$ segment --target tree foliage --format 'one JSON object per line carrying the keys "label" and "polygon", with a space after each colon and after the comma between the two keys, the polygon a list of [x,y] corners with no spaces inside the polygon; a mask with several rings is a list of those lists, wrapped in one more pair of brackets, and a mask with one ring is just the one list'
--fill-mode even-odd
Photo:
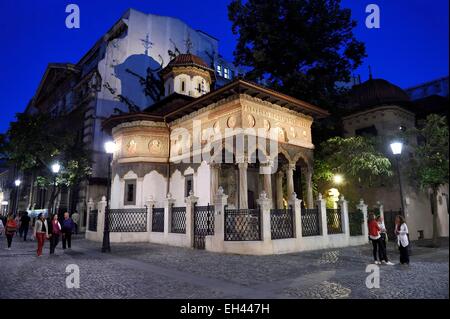
{"label": "tree foliage", "polygon": [[233,0],[228,7],[233,33],[238,35],[237,46],[234,53],[235,63],[247,69],[246,77],[252,80],[259,79],[265,79],[271,87],[293,96],[324,107],[331,105],[341,93],[336,86],[337,82],[350,80],[351,72],[359,66],[366,55],[364,44],[356,39],[353,33],[356,23],[351,17],[351,11],[341,7],[341,0],[270,0],[266,1],[250,0],[244,2],[240,0]]}
{"label": "tree foliage", "polygon": [[[57,186],[53,191],[50,200],[51,204],[60,190],[61,186],[71,187],[91,174],[91,162],[81,140],[79,125],[82,123],[81,118],[82,114],[73,113],[69,115],[54,118],[47,114],[40,113],[35,115],[21,113],[16,116],[17,120],[11,123],[7,133],[1,138],[0,153],[9,163],[25,174],[31,174],[34,178],[34,183],[41,187],[50,187],[56,180]],[[61,166],[61,171],[55,176],[51,171],[51,165],[57,161]]]}
{"label": "tree foliage", "polygon": [[343,188],[349,192],[355,186],[369,186],[381,179],[392,175],[391,164],[390,160],[380,151],[376,140],[359,136],[346,138],[336,137],[327,140],[320,145],[320,150],[315,154],[314,173],[314,181],[317,186],[319,191],[323,192],[332,186],[333,177],[337,174],[342,174],[344,178]]}
{"label": "tree foliage", "polygon": [[420,187],[425,190],[432,188],[439,188],[440,186],[448,183],[449,175],[449,133],[447,121],[445,116],[440,116],[436,114],[431,114],[426,119],[422,126],[412,132],[417,138],[419,144],[415,149],[415,155],[410,166],[410,175],[413,181],[417,182]]}

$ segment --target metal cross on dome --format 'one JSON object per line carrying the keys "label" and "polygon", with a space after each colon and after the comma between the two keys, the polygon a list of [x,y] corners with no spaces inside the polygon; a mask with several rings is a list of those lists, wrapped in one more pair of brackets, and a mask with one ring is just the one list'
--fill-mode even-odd
{"label": "metal cross on dome", "polygon": [[142,44],[145,49],[145,55],[148,55],[148,51],[152,46],[154,43],[150,41],[149,34],[147,34],[145,39],[141,39]]}
{"label": "metal cross on dome", "polygon": [[185,43],[186,51],[187,54],[191,53],[191,51],[193,48],[193,44],[190,37],[190,34],[188,34],[188,36],[184,43]]}

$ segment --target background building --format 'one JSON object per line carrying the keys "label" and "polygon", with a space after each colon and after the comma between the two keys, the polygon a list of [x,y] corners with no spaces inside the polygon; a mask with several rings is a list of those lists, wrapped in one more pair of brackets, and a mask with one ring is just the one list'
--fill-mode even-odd
{"label": "background building", "polygon": [[[204,32],[193,29],[179,19],[144,13],[130,9],[117,22],[76,64],[68,63],[49,63],[36,93],[26,109],[26,113],[46,112],[53,115],[83,113],[82,120],[78,123],[79,143],[83,143],[91,152],[93,163],[93,172],[91,177],[73,189],[62,191],[56,205],[59,210],[79,211],[85,224],[86,203],[89,199],[98,200],[106,193],[108,162],[103,146],[107,137],[102,130],[101,122],[113,114],[146,108],[163,98],[164,92],[160,92],[161,84],[157,73],[178,53],[190,52],[202,58],[216,74],[216,86],[224,85],[238,74],[238,70],[229,62],[219,55],[219,40]],[[31,186],[31,180],[24,175],[24,195],[22,199],[20,209],[35,208],[44,208],[50,192]]]}

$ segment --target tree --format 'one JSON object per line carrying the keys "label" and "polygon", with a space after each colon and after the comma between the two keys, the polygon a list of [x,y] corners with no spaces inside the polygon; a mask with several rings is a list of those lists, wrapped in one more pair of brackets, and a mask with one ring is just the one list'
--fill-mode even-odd
{"label": "tree", "polygon": [[433,217],[433,246],[439,246],[437,229],[438,219],[438,193],[441,186],[449,183],[449,135],[448,124],[445,116],[441,116],[436,114],[431,114],[426,118],[425,122],[416,129],[411,132],[416,135],[419,143],[415,150],[415,154],[409,169],[409,175],[414,183],[415,181],[422,190],[431,190],[431,210]]}
{"label": "tree", "polygon": [[[62,186],[71,187],[75,185],[81,180],[90,175],[91,171],[91,161],[82,144],[78,125],[82,122],[82,113],[76,113],[54,118],[47,114],[41,113],[34,115],[22,113],[16,115],[17,121],[11,123],[7,132],[0,140],[0,154],[12,165],[25,174],[31,174],[31,183],[43,187],[51,187],[52,189],[47,208],[51,208],[60,191]],[[57,160],[63,169],[55,177],[51,171],[51,165]],[[52,186],[56,180],[56,187]]]}
{"label": "tree", "polygon": [[340,7],[340,0],[269,0],[265,1],[249,0],[244,3],[240,0],[233,0],[228,7],[233,33],[238,35],[237,46],[234,53],[235,63],[247,69],[246,77],[251,80],[260,79],[265,79],[268,85],[287,94],[330,109],[342,93],[336,86],[336,82],[346,82],[350,80],[351,72],[359,66],[366,55],[364,44],[356,39],[353,33],[356,23],[351,18],[351,11]]}
{"label": "tree", "polygon": [[[387,157],[382,153],[378,151],[379,147],[376,140],[359,136],[346,138],[338,137],[334,137],[320,144],[320,150],[316,153],[314,167],[314,182],[320,192],[330,188],[332,184],[333,178],[336,174],[342,174],[344,177],[344,182],[342,188],[347,191],[347,198],[355,201],[362,197],[361,189],[363,185],[371,186],[386,177],[392,176],[391,163]],[[356,194],[352,193],[356,190]]]}

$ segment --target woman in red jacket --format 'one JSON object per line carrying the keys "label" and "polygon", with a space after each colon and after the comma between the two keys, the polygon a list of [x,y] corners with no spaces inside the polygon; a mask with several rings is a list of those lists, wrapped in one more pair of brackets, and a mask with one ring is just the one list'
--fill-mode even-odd
{"label": "woman in red jacket", "polygon": [[381,265],[381,259],[382,259],[380,247],[380,237],[381,239],[380,232],[381,230],[375,218],[375,214],[369,214],[368,231],[369,229],[369,237],[372,242],[373,247],[373,251],[374,263],[379,265],[380,263]]}
{"label": "woman in red jacket", "polygon": [[11,246],[13,237],[15,234],[17,230],[17,224],[12,214],[8,216],[6,225],[5,226],[6,231],[5,232],[7,240],[7,249],[10,250],[11,250]]}

